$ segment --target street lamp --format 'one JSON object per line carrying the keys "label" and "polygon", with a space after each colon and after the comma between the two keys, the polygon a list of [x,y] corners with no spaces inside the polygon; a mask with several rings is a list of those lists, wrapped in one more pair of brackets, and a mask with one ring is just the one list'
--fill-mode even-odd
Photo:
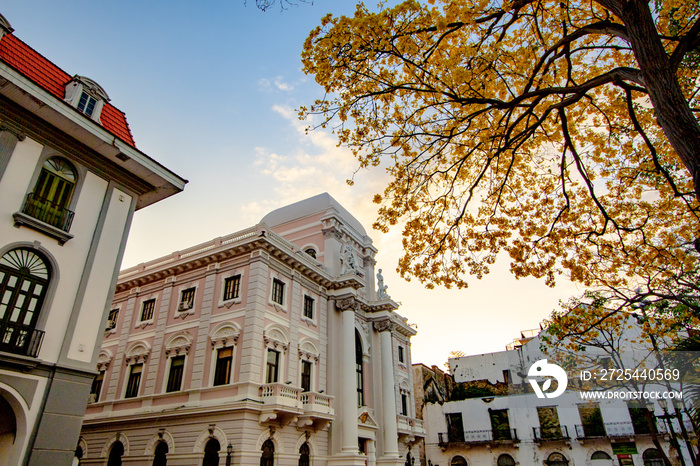
{"label": "street lamp", "polygon": [[226,466],[231,466],[231,456],[233,449],[232,445],[230,442],[227,446],[227,447]]}

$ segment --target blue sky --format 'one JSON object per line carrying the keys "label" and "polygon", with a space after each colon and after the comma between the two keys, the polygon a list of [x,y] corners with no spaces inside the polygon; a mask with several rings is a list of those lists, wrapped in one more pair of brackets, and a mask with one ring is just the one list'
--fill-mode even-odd
{"label": "blue sky", "polygon": [[[136,213],[123,265],[127,267],[254,225],[270,210],[325,191],[330,193],[370,230],[376,209],[371,202],[374,193],[381,192],[385,174],[380,170],[359,172],[354,188],[345,183],[357,166],[349,151],[337,147],[332,133],[319,131],[304,134],[305,123],[297,120],[295,109],[324,95],[322,89],[301,72],[300,55],[304,39],[326,13],[353,14],[354,2],[347,0],[320,0],[281,11],[277,5],[263,14],[251,0],[246,5],[240,0],[199,2],[185,1],[65,1],[24,1],[5,3],[0,11],[13,26],[17,36],[69,73],[84,75],[101,84],[116,107],[125,112],[138,148],[190,181],[183,193]],[[558,306],[558,300],[582,292],[564,281],[554,291],[534,279],[516,280],[508,274],[506,261],[501,262],[485,280],[471,280],[468,290],[426,290],[417,282],[405,283],[394,271],[400,252],[400,230],[385,234],[370,232],[379,251],[378,266],[383,269],[390,296],[403,304],[399,312],[418,325],[418,334],[413,340],[413,362],[442,365],[451,349],[473,354],[502,350],[522,330],[534,328]]]}

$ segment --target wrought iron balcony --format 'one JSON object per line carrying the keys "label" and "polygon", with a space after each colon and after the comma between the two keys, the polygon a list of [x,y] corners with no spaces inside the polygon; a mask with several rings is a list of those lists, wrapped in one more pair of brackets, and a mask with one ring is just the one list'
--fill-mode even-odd
{"label": "wrought iron balcony", "polygon": [[69,232],[70,230],[74,215],[73,212],[46,199],[40,197],[32,193],[27,195],[22,211],[25,214],[65,232]]}
{"label": "wrought iron balcony", "polygon": [[[631,422],[614,422],[612,423],[586,425],[576,425],[576,435],[578,439],[608,437],[630,437],[644,435],[651,435],[653,431],[645,424],[641,424],[636,425]],[[666,429],[663,424],[657,423],[654,426],[655,434],[666,434]]]}
{"label": "wrought iron balcony", "polygon": [[27,326],[6,322],[0,322],[0,351],[12,353],[32,357],[37,357],[44,337],[44,331],[38,330]]}
{"label": "wrought iron balcony", "polygon": [[451,435],[447,433],[439,433],[439,444],[444,446],[450,443],[482,444],[503,443],[516,443],[520,441],[517,435],[516,429],[494,429],[490,430],[465,431],[462,436],[458,435]]}
{"label": "wrought iron balcony", "polygon": [[533,434],[535,441],[539,442],[548,441],[552,441],[569,440],[570,438],[567,426],[552,426],[543,428],[533,427]]}
{"label": "wrought iron balcony", "polygon": [[575,425],[576,437],[580,439],[589,438],[595,438],[606,437],[607,435],[604,423],[592,423],[594,424]]}

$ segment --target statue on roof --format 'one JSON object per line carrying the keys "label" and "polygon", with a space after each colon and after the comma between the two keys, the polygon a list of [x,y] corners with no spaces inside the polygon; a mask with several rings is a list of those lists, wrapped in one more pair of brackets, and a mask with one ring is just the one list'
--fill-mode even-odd
{"label": "statue on roof", "polygon": [[384,284],[384,279],[382,273],[382,269],[379,269],[377,275],[377,282],[378,286],[377,293],[377,299],[381,300],[382,299],[389,299],[390,297],[386,291],[389,286]]}

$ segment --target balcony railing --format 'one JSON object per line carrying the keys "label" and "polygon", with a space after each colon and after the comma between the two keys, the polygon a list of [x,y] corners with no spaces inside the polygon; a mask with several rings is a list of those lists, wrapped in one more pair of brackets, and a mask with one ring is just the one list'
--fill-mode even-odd
{"label": "balcony railing", "polygon": [[606,437],[607,435],[604,423],[595,423],[597,424],[575,425],[576,434],[577,438],[595,438]]}
{"label": "balcony railing", "polygon": [[566,440],[570,439],[567,426],[552,426],[543,428],[539,427],[533,427],[533,436],[536,441],[547,441]]}
{"label": "balcony railing", "polygon": [[329,414],[333,414],[332,401],[333,397],[324,394],[313,392],[302,392],[299,397],[302,406],[305,412],[309,412]]}
{"label": "balcony railing", "polygon": [[397,423],[399,434],[403,434],[423,436],[425,435],[425,431],[423,425],[423,421],[419,419],[412,418],[408,416],[399,414],[397,417]]}
{"label": "balcony railing", "polygon": [[35,195],[34,193],[28,194],[21,212],[27,215],[66,232],[70,231],[71,225],[75,213],[48,200]]}
{"label": "balcony railing", "polygon": [[6,322],[0,322],[0,350],[11,353],[23,355],[31,357],[37,357],[44,337],[44,331],[38,330],[27,326]]}
{"label": "balcony railing", "polygon": [[459,436],[448,435],[448,433],[439,433],[439,443],[442,445],[454,442],[470,444],[496,443],[501,442],[519,442],[516,429],[499,429],[497,430],[489,430],[467,431],[463,432],[463,438]]}

